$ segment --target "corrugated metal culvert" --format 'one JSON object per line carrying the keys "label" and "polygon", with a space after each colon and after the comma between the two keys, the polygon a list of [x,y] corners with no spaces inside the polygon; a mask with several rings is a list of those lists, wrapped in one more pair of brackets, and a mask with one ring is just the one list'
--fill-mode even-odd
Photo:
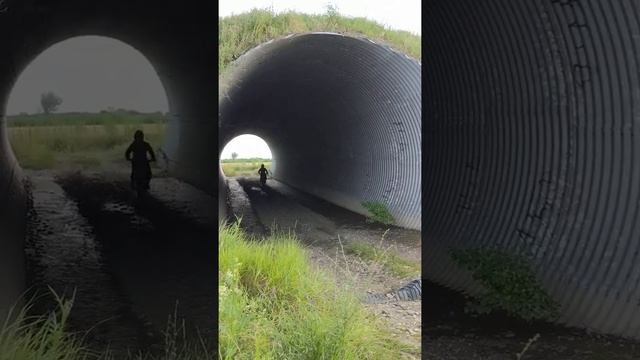
{"label": "corrugated metal culvert", "polygon": [[425,57],[425,172],[425,277],[459,289],[473,290],[470,278],[451,263],[446,250],[451,247],[481,247],[498,248],[531,256],[537,274],[550,294],[562,304],[563,322],[610,333],[640,338],[640,220],[640,66],[640,3],[635,0],[503,0],[483,1],[467,0],[447,1],[429,1],[424,21]]}
{"label": "corrugated metal culvert", "polygon": [[248,133],[261,137],[270,145],[274,160],[274,176],[281,181],[356,212],[367,214],[361,203],[367,201],[385,203],[399,226],[419,229],[421,224],[421,67],[420,63],[384,46],[362,39],[329,33],[312,33],[285,37],[258,46],[239,58],[223,78],[220,96],[220,144],[221,148],[236,135]]}

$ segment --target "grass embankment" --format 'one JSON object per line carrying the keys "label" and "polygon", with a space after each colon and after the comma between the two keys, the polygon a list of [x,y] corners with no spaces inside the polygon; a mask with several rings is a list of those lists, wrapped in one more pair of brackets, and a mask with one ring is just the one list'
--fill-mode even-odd
{"label": "grass embankment", "polygon": [[305,254],[295,239],[284,235],[273,236],[265,241],[248,241],[237,225],[223,227],[220,231],[219,246],[219,352],[222,359],[399,359],[401,345],[394,341],[377,320],[363,308],[353,294],[337,288],[328,276],[311,269]]}
{"label": "grass embankment", "polygon": [[342,16],[336,11],[329,9],[325,15],[310,15],[293,12],[287,12],[278,14],[269,10],[259,10],[255,9],[249,12],[219,19],[219,74],[223,73],[229,64],[250,49],[264,42],[294,33],[314,32],[318,31],[342,33],[352,35],[360,35],[385,44],[416,59],[421,59],[421,37],[406,31],[392,30],[365,18],[353,18]]}
{"label": "grass embankment", "polygon": [[134,133],[138,128],[144,131],[146,140],[156,149],[161,145],[165,130],[165,120],[153,114],[126,115],[112,114],[61,114],[59,115],[39,115],[10,117],[8,123],[8,135],[14,153],[23,168],[36,170],[49,169],[78,168],[85,169],[110,167],[128,167],[129,165],[124,159],[124,151],[133,138]]}
{"label": "grass embankment", "polygon": [[269,172],[271,169],[271,160],[265,159],[253,158],[255,159],[233,159],[235,160],[226,159],[221,161],[221,164],[224,175],[229,177],[240,176],[258,176],[258,170],[263,163],[265,167]]}

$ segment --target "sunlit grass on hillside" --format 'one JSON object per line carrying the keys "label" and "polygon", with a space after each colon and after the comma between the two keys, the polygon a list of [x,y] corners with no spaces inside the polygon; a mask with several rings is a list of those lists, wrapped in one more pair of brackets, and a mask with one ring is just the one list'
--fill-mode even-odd
{"label": "sunlit grass on hillside", "polygon": [[339,15],[336,11],[329,9],[325,15],[311,15],[292,12],[276,13],[270,10],[261,10],[255,9],[249,12],[219,19],[219,65],[219,74],[223,73],[229,64],[250,49],[264,42],[294,33],[314,32],[319,31],[343,33],[353,35],[360,35],[386,44],[416,59],[421,59],[421,37],[406,31],[396,30],[391,30],[373,21],[363,18],[352,18]]}

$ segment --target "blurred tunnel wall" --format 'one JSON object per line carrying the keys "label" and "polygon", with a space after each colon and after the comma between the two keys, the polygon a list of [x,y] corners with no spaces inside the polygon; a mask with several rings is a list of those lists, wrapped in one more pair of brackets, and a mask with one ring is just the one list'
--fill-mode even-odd
{"label": "blurred tunnel wall", "polygon": [[468,274],[460,271],[449,259],[447,252],[452,247],[485,247],[502,249],[530,256],[539,279],[562,307],[562,322],[603,332],[640,338],[640,3],[635,0],[538,0],[446,1],[429,1],[425,9],[424,36],[425,102],[424,133],[425,171],[424,276],[445,285],[473,293],[478,290]]}

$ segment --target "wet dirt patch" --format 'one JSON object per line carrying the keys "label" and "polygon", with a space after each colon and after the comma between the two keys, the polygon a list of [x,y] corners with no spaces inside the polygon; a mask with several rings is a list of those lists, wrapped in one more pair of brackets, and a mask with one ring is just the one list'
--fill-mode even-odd
{"label": "wet dirt patch", "polygon": [[32,310],[34,314],[44,314],[55,308],[56,304],[49,287],[62,296],[69,298],[75,294],[73,309],[69,318],[70,331],[84,333],[90,330],[84,338],[91,348],[101,351],[109,347],[115,356],[124,356],[128,349],[146,349],[155,341],[153,332],[144,319],[138,316],[132,311],[131,304],[118,288],[113,277],[109,274],[100,244],[95,241],[92,227],[80,213],[76,203],[68,198],[60,186],[54,182],[53,176],[41,175],[30,179],[28,186],[30,193],[26,243],[25,248],[28,274],[29,296],[38,296]]}
{"label": "wet dirt patch", "polygon": [[431,282],[423,280],[424,322],[425,349],[424,354],[425,359],[459,360],[466,359],[515,359],[517,354],[523,351],[526,344],[538,333],[539,337],[528,349],[521,359],[538,360],[548,359],[571,360],[609,360],[614,359],[627,360],[640,358],[640,346],[638,342],[617,337],[601,335],[581,330],[543,322],[528,323],[499,313],[477,317],[466,314],[464,310],[466,301],[464,295]]}
{"label": "wet dirt patch", "polygon": [[99,338],[103,343],[92,342],[91,348],[102,350],[109,342],[124,354],[125,349],[160,351],[164,331],[169,317],[177,308],[178,319],[184,319],[188,337],[195,340],[199,337],[212,344],[216,327],[215,318],[216,289],[213,285],[215,277],[215,241],[218,222],[209,223],[206,219],[215,217],[190,204],[199,204],[191,198],[174,198],[178,194],[207,198],[200,203],[215,201],[205,194],[196,192],[186,184],[180,184],[172,179],[153,179],[150,196],[139,200],[129,188],[128,176],[70,173],[61,173],[47,177],[40,173],[32,176],[33,188],[33,223],[30,228],[32,251],[28,256],[31,266],[31,283],[40,288],[53,283],[64,289],[73,283],[79,288],[71,318],[78,318],[73,329],[82,332],[101,321],[116,317],[125,323],[108,328]]}

